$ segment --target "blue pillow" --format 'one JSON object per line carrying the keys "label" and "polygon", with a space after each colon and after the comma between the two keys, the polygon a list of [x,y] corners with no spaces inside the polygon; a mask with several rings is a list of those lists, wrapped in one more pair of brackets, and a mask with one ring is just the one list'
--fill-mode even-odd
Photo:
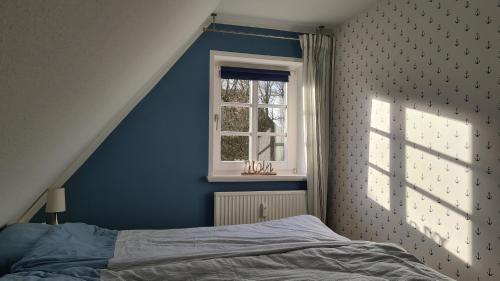
{"label": "blue pillow", "polygon": [[0,232],[0,276],[7,274],[9,272],[11,265],[21,259],[35,244],[40,238],[48,232],[51,227],[51,225],[36,223],[23,223],[21,224],[16,224],[9,226]]}

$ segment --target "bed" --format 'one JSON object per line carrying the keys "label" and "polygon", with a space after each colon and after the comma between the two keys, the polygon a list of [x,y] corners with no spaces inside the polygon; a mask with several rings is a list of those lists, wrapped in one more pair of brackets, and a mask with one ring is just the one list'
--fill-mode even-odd
{"label": "bed", "polygon": [[9,274],[2,277],[0,281],[17,280],[162,280],[453,280],[426,266],[413,256],[394,244],[350,240],[333,232],[315,217],[306,215],[253,224],[166,230],[131,230],[119,231],[105,229],[81,223],[70,223],[49,227],[19,259],[10,265]]}

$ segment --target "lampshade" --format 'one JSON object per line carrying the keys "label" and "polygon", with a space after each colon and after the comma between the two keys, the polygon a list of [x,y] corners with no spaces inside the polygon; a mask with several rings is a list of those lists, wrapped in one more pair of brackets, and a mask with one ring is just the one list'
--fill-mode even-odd
{"label": "lampshade", "polygon": [[66,210],[65,201],[65,192],[64,188],[49,188],[48,190],[47,197],[46,212],[49,213],[54,213],[63,212]]}

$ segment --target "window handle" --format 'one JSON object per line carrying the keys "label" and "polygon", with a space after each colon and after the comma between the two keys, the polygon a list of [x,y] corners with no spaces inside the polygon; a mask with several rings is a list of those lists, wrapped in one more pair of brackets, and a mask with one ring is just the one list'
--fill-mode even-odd
{"label": "window handle", "polygon": [[214,116],[215,127],[216,131],[220,128],[218,128],[219,126],[219,116],[220,115],[216,114]]}

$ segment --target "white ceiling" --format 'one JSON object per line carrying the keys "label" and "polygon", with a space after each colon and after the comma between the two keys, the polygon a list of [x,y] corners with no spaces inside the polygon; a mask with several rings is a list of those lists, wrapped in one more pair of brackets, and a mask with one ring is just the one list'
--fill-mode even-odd
{"label": "white ceiling", "polygon": [[304,32],[310,32],[320,25],[324,25],[329,29],[375,4],[377,0],[250,0],[221,0],[216,12],[218,13],[217,20],[219,22],[259,27],[268,27],[272,28]]}

